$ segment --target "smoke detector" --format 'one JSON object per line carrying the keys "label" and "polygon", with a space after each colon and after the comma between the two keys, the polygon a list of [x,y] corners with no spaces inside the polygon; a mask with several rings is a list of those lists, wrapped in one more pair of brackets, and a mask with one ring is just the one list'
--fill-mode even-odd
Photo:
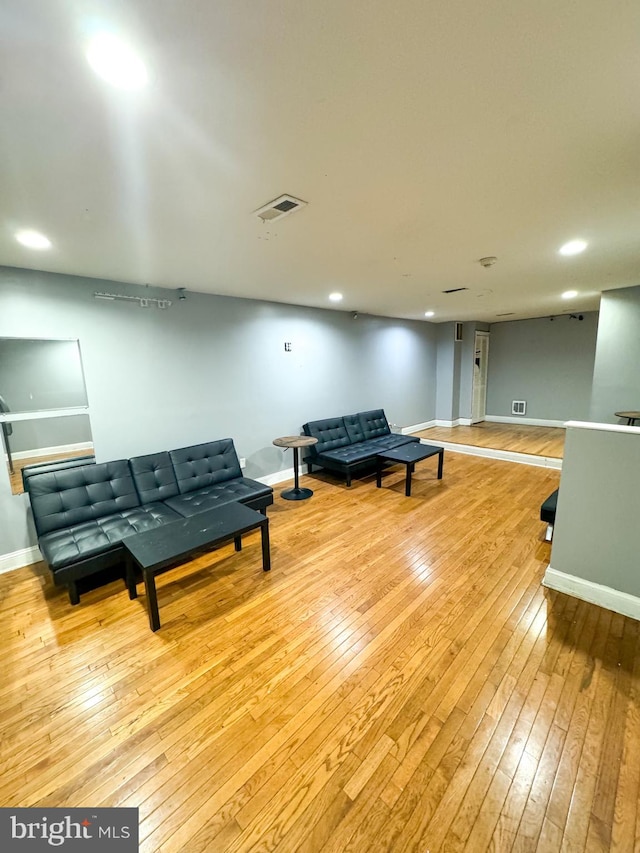
{"label": "smoke detector", "polygon": [[497,257],[493,256],[488,256],[482,258],[478,261],[483,268],[488,268],[494,265],[497,261]]}
{"label": "smoke detector", "polygon": [[254,214],[265,222],[272,222],[294,212],[307,205],[307,202],[288,195],[282,195],[255,211]]}

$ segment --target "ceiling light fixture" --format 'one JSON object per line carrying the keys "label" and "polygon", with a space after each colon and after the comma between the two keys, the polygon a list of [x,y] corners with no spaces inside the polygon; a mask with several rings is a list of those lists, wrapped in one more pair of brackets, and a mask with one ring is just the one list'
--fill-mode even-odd
{"label": "ceiling light fixture", "polygon": [[582,252],[586,249],[588,244],[585,240],[579,239],[575,239],[566,243],[559,249],[559,253],[564,256],[571,256],[576,255]]}
{"label": "ceiling light fixture", "polygon": [[51,242],[45,235],[33,230],[23,230],[16,233],[15,237],[17,241],[27,248],[41,250],[51,248]]}
{"label": "ceiling light fixture", "polygon": [[333,302],[338,302],[342,301],[343,297],[344,296],[340,293],[338,292],[334,292],[329,295],[329,300]]}
{"label": "ceiling light fixture", "polygon": [[562,293],[562,299],[571,299],[575,298],[578,294],[578,291],[574,290],[569,290]]}
{"label": "ceiling light fixture", "polygon": [[426,311],[424,315],[426,317],[433,317],[435,312],[433,311]]}
{"label": "ceiling light fixture", "polygon": [[96,73],[115,87],[128,90],[140,89],[146,85],[148,78],[146,66],[129,45],[110,33],[101,33],[92,39],[86,51],[87,60]]}

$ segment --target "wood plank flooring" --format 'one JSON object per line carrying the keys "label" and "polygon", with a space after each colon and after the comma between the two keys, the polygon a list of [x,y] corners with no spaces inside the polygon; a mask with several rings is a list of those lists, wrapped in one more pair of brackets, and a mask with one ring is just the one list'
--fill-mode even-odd
{"label": "wood plank flooring", "polygon": [[558,471],[445,452],[444,480],[429,461],[417,465],[411,498],[404,497],[404,470],[390,471],[378,490],[373,478],[355,481],[351,490],[324,472],[302,478],[316,492],[308,502],[284,502],[279,496],[270,510],[273,570],[261,572],[259,533],[248,536],[239,555],[231,544],[158,578],[162,629],[149,631],[143,594],[131,602],[120,580],[83,596],[79,606],[70,607],[65,591],[54,589],[42,564],[0,576],[0,635],[3,657],[0,679],[0,803],[5,806],[137,806],[142,853],[205,853],[415,851],[640,851],[640,644],[639,623],[543,588],[540,583],[550,555],[538,506],[558,483]]}
{"label": "wood plank flooring", "polygon": [[558,458],[563,456],[565,433],[564,428],[483,422],[472,426],[434,427],[415,433],[426,441],[430,440],[457,443],[473,446]]}

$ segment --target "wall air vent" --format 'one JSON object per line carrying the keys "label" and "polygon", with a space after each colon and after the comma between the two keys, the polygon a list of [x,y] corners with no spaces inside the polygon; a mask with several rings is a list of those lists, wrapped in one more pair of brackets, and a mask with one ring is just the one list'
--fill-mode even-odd
{"label": "wall air vent", "polygon": [[496,314],[497,317],[512,316],[516,313],[514,312],[502,312],[504,313],[500,313]]}
{"label": "wall air vent", "polygon": [[457,288],[448,289],[441,292],[444,294],[449,294],[468,290],[468,288],[466,287],[459,287]]}
{"label": "wall air vent", "polygon": [[288,195],[282,195],[255,211],[254,214],[265,222],[272,222],[292,213],[307,205],[307,202]]}
{"label": "wall air vent", "polygon": [[517,415],[526,415],[526,401],[512,401],[512,414]]}
{"label": "wall air vent", "polygon": [[454,341],[459,342],[463,340],[463,324],[460,322],[456,322],[454,325]]}

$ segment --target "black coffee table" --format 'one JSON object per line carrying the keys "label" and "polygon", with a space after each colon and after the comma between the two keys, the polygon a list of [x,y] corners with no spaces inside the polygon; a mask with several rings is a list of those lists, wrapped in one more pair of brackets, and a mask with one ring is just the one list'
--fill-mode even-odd
{"label": "black coffee table", "polygon": [[391,464],[406,464],[406,475],[405,496],[411,496],[411,477],[416,463],[435,455],[439,455],[437,479],[442,479],[443,469],[444,448],[421,444],[414,442],[386,451],[377,454],[377,487],[381,488],[381,479],[383,468]]}
{"label": "black coffee table", "polygon": [[156,529],[143,532],[127,537],[123,541],[126,553],[126,581],[131,600],[137,597],[134,568],[134,563],[140,568],[145,585],[151,631],[160,629],[160,622],[155,581],[157,575],[183,562],[197,552],[209,550],[226,541],[234,539],[236,552],[242,548],[241,535],[260,527],[262,540],[262,562],[264,571],[270,571],[269,521],[266,516],[239,503],[230,504],[170,523]]}

